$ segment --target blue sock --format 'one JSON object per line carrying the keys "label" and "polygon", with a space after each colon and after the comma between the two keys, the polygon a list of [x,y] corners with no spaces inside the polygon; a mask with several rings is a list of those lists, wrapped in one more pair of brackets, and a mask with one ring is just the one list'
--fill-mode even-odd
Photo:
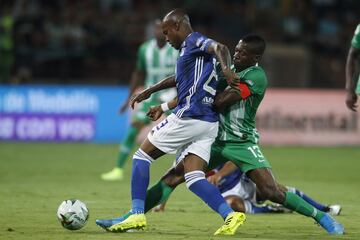
{"label": "blue sock", "polygon": [[233,211],[222,196],[218,189],[213,185],[206,180],[204,172],[200,171],[193,171],[185,174],[186,184],[190,190],[203,200],[206,204],[221,215],[224,220],[230,212],[231,214]]}
{"label": "blue sock", "polygon": [[328,207],[320,203],[319,203],[308,196],[299,190],[295,188],[291,187],[287,187],[288,191],[297,194],[299,196],[308,203],[310,204],[317,209],[321,211],[326,212],[328,211]]}
{"label": "blue sock", "polygon": [[150,163],[154,160],[145,153],[140,148],[134,155],[133,159],[132,176],[131,183],[132,205],[132,213],[144,213],[144,209],[146,194],[147,189],[149,184]]}

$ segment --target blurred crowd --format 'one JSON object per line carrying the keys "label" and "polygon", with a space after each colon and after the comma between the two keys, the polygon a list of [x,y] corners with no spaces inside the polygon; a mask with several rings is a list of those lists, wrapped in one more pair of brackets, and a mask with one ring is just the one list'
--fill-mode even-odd
{"label": "blurred crowd", "polygon": [[194,29],[228,45],[232,51],[240,37],[249,32],[261,33],[270,46],[283,46],[285,53],[287,47],[295,47],[310,53],[307,62],[310,68],[309,81],[303,86],[333,88],[344,86],[344,67],[346,56],[355,27],[360,21],[360,0],[354,0],[209,0],[205,1],[197,0],[71,0],[0,0],[0,83],[14,84],[25,83],[75,84],[127,84],[135,63],[137,48],[146,39],[152,37],[152,20],[162,17],[166,12],[175,7],[182,7],[189,13]]}

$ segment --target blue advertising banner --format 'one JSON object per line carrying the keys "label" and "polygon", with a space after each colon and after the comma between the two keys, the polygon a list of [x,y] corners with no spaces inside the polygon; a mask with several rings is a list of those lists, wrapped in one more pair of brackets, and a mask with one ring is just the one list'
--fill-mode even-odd
{"label": "blue advertising banner", "polygon": [[123,137],[129,123],[128,118],[128,112],[119,116],[118,111],[119,107],[126,98],[128,93],[128,87],[66,86],[50,86],[28,85],[26,86],[0,86],[0,140],[39,141],[81,141],[104,142],[119,142]]}

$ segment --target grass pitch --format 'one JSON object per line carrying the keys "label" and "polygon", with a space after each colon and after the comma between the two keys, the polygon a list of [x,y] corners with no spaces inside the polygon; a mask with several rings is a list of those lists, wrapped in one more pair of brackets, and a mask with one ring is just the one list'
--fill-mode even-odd
{"label": "grass pitch", "polygon": [[[223,237],[214,237],[213,234],[222,223],[222,219],[183,186],[179,187],[170,199],[165,213],[151,213],[147,215],[148,227],[146,231],[118,234],[108,233],[96,226],[95,219],[115,217],[128,211],[130,204],[130,186],[131,164],[127,163],[125,180],[121,182],[102,182],[99,177],[102,172],[109,170],[113,167],[117,153],[117,145],[67,144],[20,143],[2,143],[0,145],[0,239],[157,239],[268,239],[360,239],[360,209],[359,205],[360,193],[359,189],[360,175],[360,147],[317,148],[291,147],[267,147],[262,150],[271,163],[278,181],[289,186],[295,186],[314,198],[324,203],[340,203],[343,207],[342,215],[336,218],[344,224],[347,233],[343,236],[330,236],[311,219],[295,214],[278,214],[248,215],[248,220],[238,231],[235,236]],[[70,231],[62,228],[56,217],[57,207],[64,199],[77,198],[85,202],[90,210],[90,217],[86,227],[77,231]],[[151,170],[151,183],[155,182],[172,163],[172,156],[167,156],[154,163]]]}

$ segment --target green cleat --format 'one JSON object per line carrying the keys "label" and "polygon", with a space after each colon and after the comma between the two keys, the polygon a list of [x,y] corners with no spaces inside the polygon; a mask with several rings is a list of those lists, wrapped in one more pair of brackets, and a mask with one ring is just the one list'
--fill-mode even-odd
{"label": "green cleat", "polygon": [[244,223],[246,219],[246,215],[244,213],[238,212],[235,212],[231,213],[226,217],[224,225],[219,228],[214,234],[215,235],[234,235],[238,227]]}
{"label": "green cleat", "polygon": [[145,229],[146,225],[147,225],[146,220],[145,214],[133,214],[123,221],[113,225],[109,228],[108,229],[109,231],[114,232],[126,232],[130,230],[141,230]]}
{"label": "green cleat", "polygon": [[105,181],[119,181],[123,179],[123,170],[124,169],[120,168],[117,167],[113,169],[109,172],[105,173],[101,175],[101,179]]}

